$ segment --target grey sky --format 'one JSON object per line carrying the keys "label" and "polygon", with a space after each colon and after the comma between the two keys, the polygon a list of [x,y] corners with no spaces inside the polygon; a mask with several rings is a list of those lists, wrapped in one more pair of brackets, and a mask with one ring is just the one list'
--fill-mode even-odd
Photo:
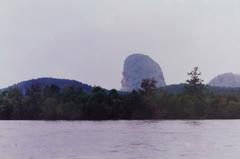
{"label": "grey sky", "polygon": [[206,82],[219,73],[230,72],[240,73],[240,1],[236,0],[117,0],[0,0],[0,87],[4,87],[19,81],[40,77],[51,77],[75,79],[87,83],[94,85],[100,85],[106,88],[120,88],[121,76],[124,58],[132,53],[143,53],[150,56],[161,65],[164,73],[167,84],[178,83],[184,82],[186,78],[186,72],[190,70],[194,66],[200,66],[204,78]]}

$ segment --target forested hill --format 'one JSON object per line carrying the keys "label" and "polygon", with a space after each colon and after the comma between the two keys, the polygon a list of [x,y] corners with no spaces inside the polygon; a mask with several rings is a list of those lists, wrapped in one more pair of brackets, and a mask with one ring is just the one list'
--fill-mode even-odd
{"label": "forested hill", "polygon": [[33,86],[44,87],[48,86],[49,85],[54,85],[60,88],[61,89],[68,87],[73,87],[82,89],[84,92],[89,93],[91,92],[92,88],[92,86],[80,82],[75,80],[64,79],[50,78],[37,78],[39,79],[34,79],[21,82],[9,87],[17,87],[24,95],[28,89]]}

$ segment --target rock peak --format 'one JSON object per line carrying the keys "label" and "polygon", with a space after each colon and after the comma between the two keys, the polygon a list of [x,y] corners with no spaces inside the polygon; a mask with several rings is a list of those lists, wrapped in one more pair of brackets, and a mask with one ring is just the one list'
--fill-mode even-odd
{"label": "rock peak", "polygon": [[136,54],[129,55],[126,59],[124,63],[123,77],[122,82],[122,91],[129,91],[136,90],[140,89],[141,83],[143,79],[149,79],[154,78],[157,82],[157,87],[166,86],[163,74],[161,68],[158,63],[157,63],[151,58],[147,55],[142,54],[138,53],[134,53]]}
{"label": "rock peak", "polygon": [[240,76],[239,74],[235,74],[231,72],[226,73],[222,74],[221,74],[212,79],[209,83],[210,86],[225,87],[230,87],[234,88],[236,87],[240,87]]}

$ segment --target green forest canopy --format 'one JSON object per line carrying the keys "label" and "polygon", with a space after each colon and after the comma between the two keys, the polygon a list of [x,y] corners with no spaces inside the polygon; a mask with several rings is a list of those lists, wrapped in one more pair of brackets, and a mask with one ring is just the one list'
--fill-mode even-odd
{"label": "green forest canopy", "polygon": [[49,85],[42,87],[38,85],[33,85],[23,94],[17,87],[12,87],[0,93],[0,119],[5,120],[114,120],[125,119],[129,120],[148,119],[235,119],[240,118],[240,93],[238,92],[227,94],[214,93],[208,86],[202,84],[201,73],[198,72],[198,68],[197,67],[188,74],[190,78],[184,86],[183,90],[179,93],[170,93],[163,88],[157,89],[156,86],[156,81],[153,79],[147,79],[143,80],[140,90],[127,93],[118,92],[118,91],[114,89],[109,91],[99,87],[94,87],[90,93],[85,92],[79,88],[69,86],[61,89],[55,85]]}

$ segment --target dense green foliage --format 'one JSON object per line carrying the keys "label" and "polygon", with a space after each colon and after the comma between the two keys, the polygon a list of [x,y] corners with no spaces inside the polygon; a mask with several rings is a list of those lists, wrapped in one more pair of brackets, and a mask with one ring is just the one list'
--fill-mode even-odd
{"label": "dense green foliage", "polygon": [[0,119],[33,120],[56,120],[60,119],[69,120],[82,120],[131,119],[199,119],[230,118],[240,118],[240,94],[230,95],[216,95],[205,89],[200,93],[190,93],[186,90],[184,93],[176,94],[167,93],[154,87],[151,82],[146,81],[143,85],[143,89],[139,91],[134,91],[130,93],[120,94],[115,90],[107,91],[99,87],[95,87],[90,94],[82,91],[73,87],[69,87],[61,90],[55,85],[51,85],[41,88],[37,86],[33,86],[23,95],[17,88],[12,88],[0,94]]}
{"label": "dense green foliage", "polygon": [[0,119],[5,120],[108,120],[127,119],[131,120],[142,119],[231,119],[240,118],[240,93],[226,94],[219,94],[213,93],[208,89],[209,87],[203,85],[202,80],[198,77],[202,74],[198,72],[197,66],[192,72],[188,73],[190,77],[181,93],[169,93],[162,89],[156,89],[156,81],[153,79],[144,79],[141,85],[142,89],[138,91],[133,91],[130,93],[120,93],[116,90],[108,91],[99,87],[93,88],[91,93],[87,93],[76,87],[68,87],[61,89],[55,85],[49,85],[42,87],[38,85],[32,85],[26,92],[22,93],[21,90],[14,87],[8,89],[0,94]]}

